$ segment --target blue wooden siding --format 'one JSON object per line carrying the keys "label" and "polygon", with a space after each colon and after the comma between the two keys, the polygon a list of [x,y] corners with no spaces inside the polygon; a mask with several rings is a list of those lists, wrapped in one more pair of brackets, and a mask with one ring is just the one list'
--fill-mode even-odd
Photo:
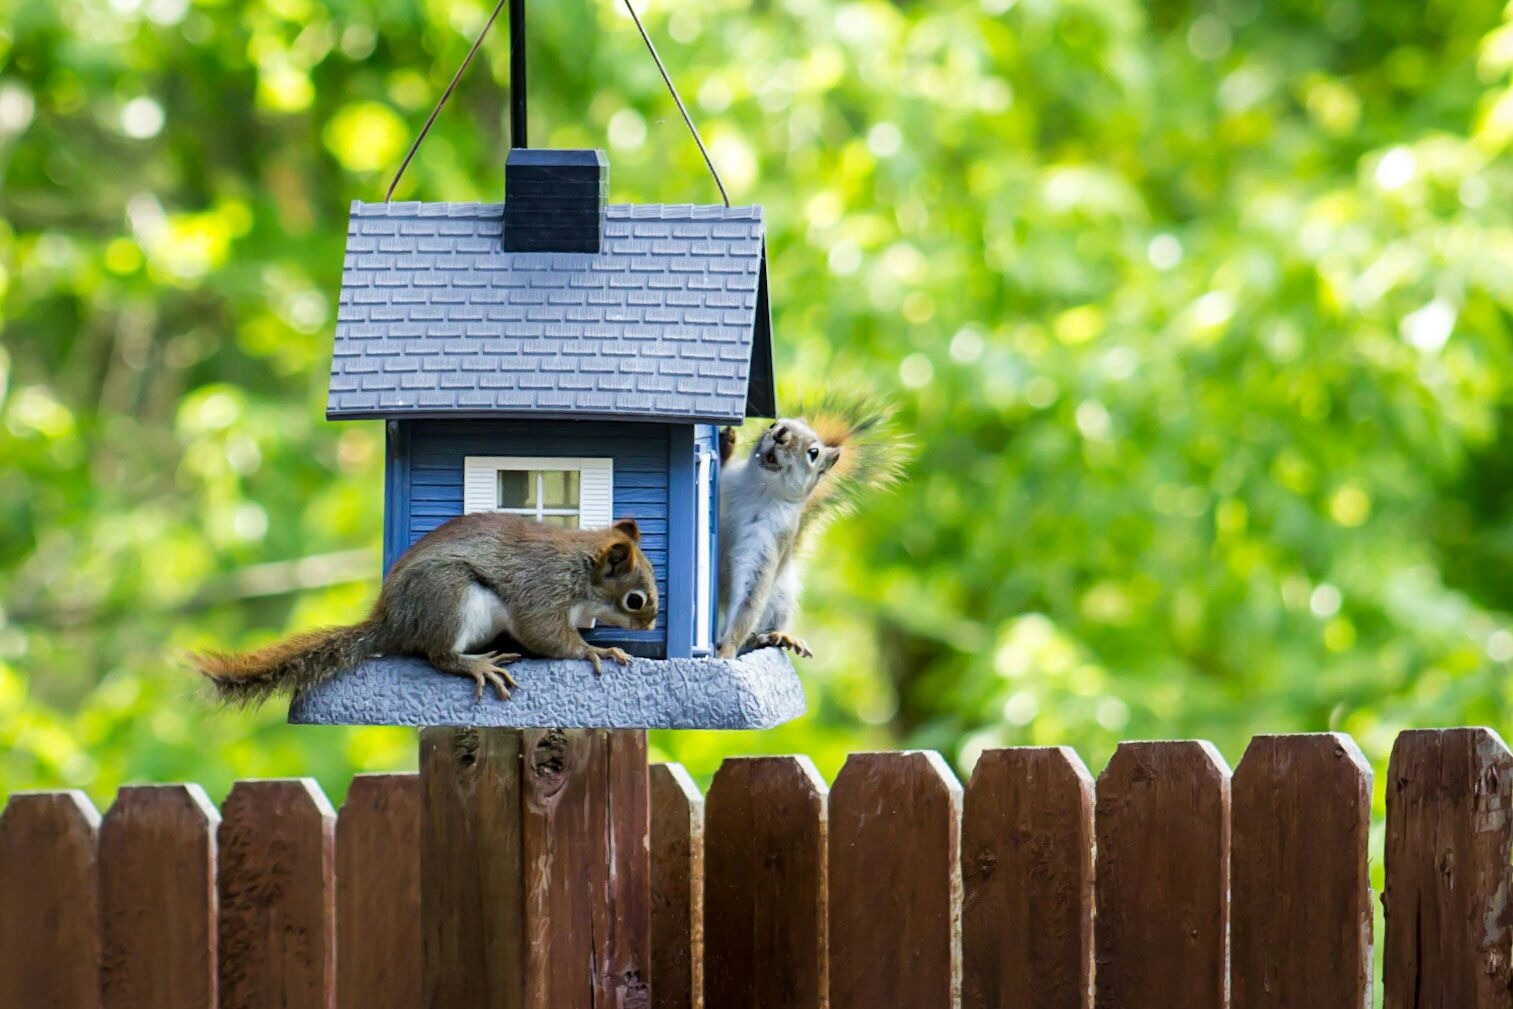
{"label": "blue wooden siding", "polygon": [[695,601],[696,465],[694,430],[692,424],[668,428],[669,569],[688,573],[688,578],[673,584],[673,591],[663,597],[668,634],[668,658],[691,657]]}
{"label": "blue wooden siding", "polygon": [[[613,458],[614,515],[635,517],[642,531],[641,547],[657,572],[658,590],[664,614],[675,601],[669,586],[669,450],[674,430],[688,431],[688,425],[554,421],[486,420],[420,420],[397,422],[398,436],[391,434],[390,475],[386,487],[397,542],[390,544],[387,529],[392,525],[386,517],[385,569],[408,546],[447,520],[462,513],[464,457],[471,455],[505,455]],[[602,627],[585,634],[592,642],[617,645],[635,654],[661,658],[667,651],[669,619],[659,616],[657,629],[647,632]],[[693,575],[690,557],[680,576],[673,581],[679,595],[690,600]],[[395,471],[403,469],[409,498],[404,500]],[[688,654],[690,639],[685,639],[679,654]]]}

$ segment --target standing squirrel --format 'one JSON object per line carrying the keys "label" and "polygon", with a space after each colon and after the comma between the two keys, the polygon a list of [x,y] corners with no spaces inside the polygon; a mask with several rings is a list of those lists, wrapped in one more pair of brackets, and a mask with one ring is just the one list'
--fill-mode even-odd
{"label": "standing squirrel", "polygon": [[733,657],[748,648],[779,646],[805,657],[813,655],[806,643],[788,631],[799,602],[800,586],[796,557],[808,533],[833,518],[854,509],[862,491],[897,481],[907,447],[891,429],[892,408],[862,396],[833,394],[801,412],[804,419],[779,418],[758,437],[747,457],[734,463],[735,429],[722,430],[719,524],[721,631],[717,651],[721,657]]}
{"label": "standing squirrel", "polygon": [[372,655],[418,655],[439,671],[474,679],[479,699],[488,683],[504,701],[518,684],[505,667],[521,655],[502,652],[472,654],[505,632],[527,649],[548,658],[589,660],[599,674],[603,657],[626,665],[631,659],[621,648],[590,646],[577,629],[597,620],[617,627],[651,629],[659,609],[654,569],[639,548],[640,532],[634,519],[622,519],[609,529],[594,531],[566,530],[507,513],[474,513],[452,519],[419,540],[394,563],[368,618],[355,625],[307,632],[243,655],[209,654],[193,656],[199,671],[212,681],[222,700],[255,704],[274,694],[307,688],[353,668]]}

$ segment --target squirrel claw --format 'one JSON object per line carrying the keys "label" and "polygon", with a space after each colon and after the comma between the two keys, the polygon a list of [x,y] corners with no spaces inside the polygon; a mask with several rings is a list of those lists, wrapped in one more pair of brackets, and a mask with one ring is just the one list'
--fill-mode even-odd
{"label": "squirrel claw", "polygon": [[621,665],[628,665],[631,660],[629,655],[621,649],[616,647],[597,647],[588,649],[586,658],[592,663],[596,677],[602,675],[601,658],[609,658]]}
{"label": "squirrel claw", "polygon": [[813,654],[806,642],[787,632],[778,631],[765,633],[757,636],[755,640],[755,647],[777,647],[781,649],[786,649],[801,657],[812,658]]}
{"label": "squirrel claw", "polygon": [[482,700],[486,686],[494,686],[501,701],[508,701],[511,695],[509,687],[518,688],[519,684],[507,670],[506,664],[521,658],[518,653],[498,652],[492,652],[481,655],[467,657],[468,661],[467,670],[474,680],[476,685],[475,700]]}

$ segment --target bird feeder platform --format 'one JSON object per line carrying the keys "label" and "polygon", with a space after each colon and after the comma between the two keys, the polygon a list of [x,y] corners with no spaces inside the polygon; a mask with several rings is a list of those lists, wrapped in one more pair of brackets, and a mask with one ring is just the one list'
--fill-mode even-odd
{"label": "bird feeder platform", "polygon": [[504,701],[490,687],[480,699],[471,679],[440,673],[418,658],[380,657],[294,697],[288,721],[302,724],[631,729],[768,729],[798,717],[806,711],[804,693],[788,656],[777,648],[763,648],[735,658],[633,659],[628,666],[605,660],[599,676],[588,661],[523,659],[508,666],[520,686]]}

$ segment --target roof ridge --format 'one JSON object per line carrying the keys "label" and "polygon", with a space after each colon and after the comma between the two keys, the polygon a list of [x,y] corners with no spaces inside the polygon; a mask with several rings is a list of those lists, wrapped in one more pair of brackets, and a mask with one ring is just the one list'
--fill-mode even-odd
{"label": "roof ridge", "polygon": [[[704,220],[764,220],[763,205],[753,204],[727,207],[719,204],[651,204],[616,203],[605,205],[605,219]],[[460,201],[411,201],[369,202],[353,199],[350,210],[352,216],[396,218],[502,216],[504,202]]]}

